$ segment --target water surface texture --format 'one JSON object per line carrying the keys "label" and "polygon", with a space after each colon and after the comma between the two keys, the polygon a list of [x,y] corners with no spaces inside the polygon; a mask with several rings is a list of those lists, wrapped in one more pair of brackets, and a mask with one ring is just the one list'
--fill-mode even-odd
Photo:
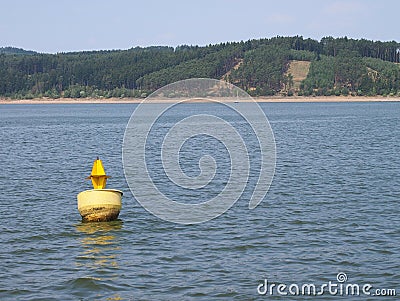
{"label": "water surface texture", "polygon": [[[206,223],[185,226],[163,221],[147,212],[134,199],[125,181],[121,157],[121,148],[125,127],[136,104],[0,105],[0,215],[2,219],[0,237],[0,300],[219,300],[308,299],[308,296],[295,296],[259,295],[257,289],[262,282],[292,284],[337,282],[337,273],[347,273],[347,283],[370,284],[376,289],[396,289],[400,294],[400,179],[400,103],[300,103],[260,104],[268,117],[275,135],[277,150],[277,163],[275,176],[265,200],[254,210],[249,210],[245,196],[223,215]],[[75,197],[80,191],[91,188],[91,183],[84,178],[90,174],[93,161],[98,155],[102,159],[107,173],[111,176],[106,187],[124,190],[123,207],[118,222],[81,224]],[[186,144],[186,157],[182,158],[183,171],[196,174],[195,166],[204,151],[203,142],[214,153],[220,143],[199,138]],[[215,153],[221,168],[217,170],[221,187],[227,181],[223,166],[231,164],[222,151]],[[213,104],[188,104],[181,107],[182,112],[189,110],[214,111]],[[156,176],[160,162],[155,158],[148,170]],[[179,199],[179,193],[164,186],[165,193]],[[334,300],[340,297],[325,294],[317,298]],[[174,115],[165,118],[166,126],[174,123]],[[360,297],[345,296],[346,300],[360,300]]]}

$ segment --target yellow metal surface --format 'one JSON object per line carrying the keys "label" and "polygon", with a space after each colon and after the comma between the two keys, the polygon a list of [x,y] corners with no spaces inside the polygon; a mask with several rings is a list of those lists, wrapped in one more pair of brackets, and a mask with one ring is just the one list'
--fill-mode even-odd
{"label": "yellow metal surface", "polygon": [[86,179],[91,179],[92,183],[94,189],[80,192],[77,196],[78,206],[78,210],[81,215],[84,222],[92,222],[111,221],[117,219],[121,209],[123,192],[115,189],[105,189],[108,176],[106,174],[101,160],[98,157],[93,164],[91,175]]}
{"label": "yellow metal surface", "polygon": [[92,183],[94,189],[105,189],[106,185],[107,178],[109,178],[110,177],[106,175],[102,162],[98,157],[94,162],[93,165],[91,175],[86,179],[91,179]]}

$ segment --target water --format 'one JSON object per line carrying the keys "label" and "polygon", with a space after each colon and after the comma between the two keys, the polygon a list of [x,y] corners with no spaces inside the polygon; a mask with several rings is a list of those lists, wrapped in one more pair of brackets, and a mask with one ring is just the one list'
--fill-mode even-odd
{"label": "water", "polygon": [[[277,166],[273,183],[264,201],[255,210],[248,210],[248,203],[242,198],[225,214],[207,223],[185,226],[162,221],[150,214],[135,201],[125,181],[121,159],[121,147],[125,127],[136,105],[128,104],[6,105],[0,106],[0,188],[1,243],[0,258],[0,300],[244,300],[281,299],[275,290],[274,295],[258,296],[257,287],[267,279],[269,283],[298,284],[313,283],[317,286],[330,281],[337,283],[336,277],[339,272],[347,273],[349,283],[372,284],[373,289],[396,289],[400,294],[400,214],[400,126],[400,103],[373,103],[337,103],[261,104],[269,119],[274,132],[277,146]],[[120,220],[108,223],[82,224],[76,205],[76,194],[91,187],[86,178],[97,155],[102,158],[107,173],[111,175],[107,186],[125,191]],[[210,104],[189,104],[181,110],[213,110]],[[319,299],[338,299],[326,292]],[[285,296],[291,300],[308,299],[300,296]],[[200,152],[203,147],[187,146]],[[189,166],[194,163],[188,158],[185,162]],[[346,299],[361,300],[346,295]],[[227,179],[222,175],[221,184]]]}

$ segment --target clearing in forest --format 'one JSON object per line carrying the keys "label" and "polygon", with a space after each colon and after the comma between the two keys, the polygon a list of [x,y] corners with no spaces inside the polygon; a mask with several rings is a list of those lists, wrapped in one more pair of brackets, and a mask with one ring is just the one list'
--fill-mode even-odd
{"label": "clearing in forest", "polygon": [[293,87],[295,90],[299,90],[301,82],[307,77],[309,70],[311,62],[309,61],[302,61],[294,60],[289,62],[289,67],[286,73],[286,75],[287,75],[291,74],[293,78]]}

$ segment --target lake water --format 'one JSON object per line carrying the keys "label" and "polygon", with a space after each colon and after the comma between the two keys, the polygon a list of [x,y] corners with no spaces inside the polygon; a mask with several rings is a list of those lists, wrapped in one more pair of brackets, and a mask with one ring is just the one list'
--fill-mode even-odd
{"label": "lake water", "polygon": [[[306,296],[279,296],[276,287],[272,294],[260,295],[264,282],[284,285],[311,283],[319,286],[330,281],[338,284],[337,273],[345,273],[348,278],[343,284],[371,284],[370,294],[378,293],[375,289],[395,289],[400,293],[400,103],[298,103],[260,104],[268,117],[275,135],[277,150],[276,172],[270,189],[263,202],[253,210],[249,210],[247,202],[242,198],[226,213],[211,221],[195,225],[179,225],[161,220],[147,212],[133,197],[126,183],[121,158],[121,149],[125,127],[136,104],[0,105],[0,112],[0,216],[2,220],[0,236],[0,300],[246,300],[281,299],[295,300],[311,298]],[[76,194],[92,187],[85,178],[89,175],[93,161],[98,156],[102,159],[107,173],[113,177],[108,180],[108,187],[124,190],[123,207],[118,221],[106,223],[82,223],[77,209]],[[188,104],[182,106],[182,112],[189,110],[214,111],[213,104]],[[326,290],[319,299],[338,299]],[[347,300],[365,300],[371,297],[343,296]],[[199,139],[200,147],[194,148],[193,155],[204,150]],[[179,191],[173,195],[179,199]]]}

